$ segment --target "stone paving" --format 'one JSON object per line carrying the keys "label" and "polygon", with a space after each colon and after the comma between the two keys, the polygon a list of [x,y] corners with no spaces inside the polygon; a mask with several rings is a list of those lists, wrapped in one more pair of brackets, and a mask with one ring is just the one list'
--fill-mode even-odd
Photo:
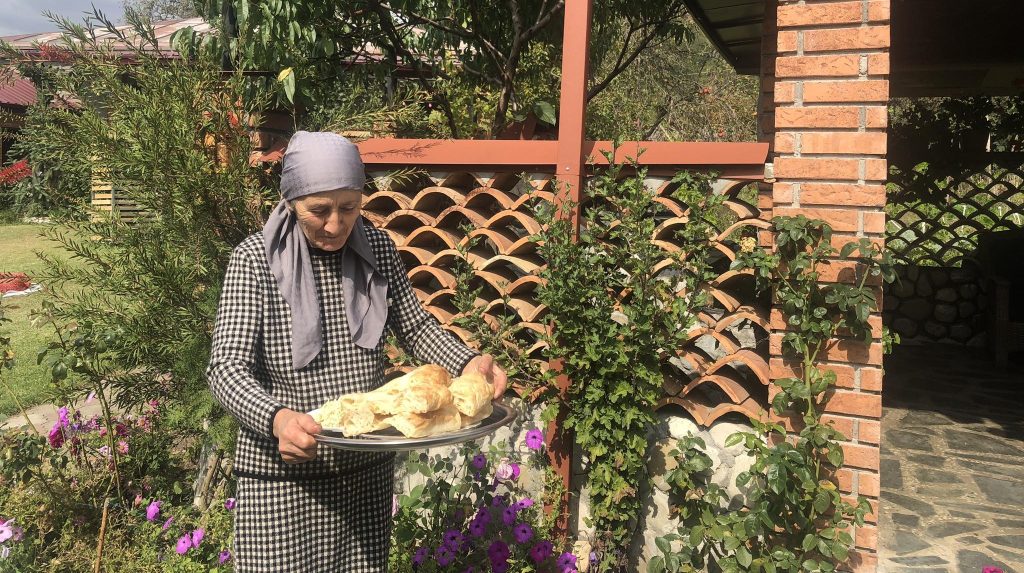
{"label": "stone paving", "polygon": [[980,349],[935,344],[924,346],[901,345],[886,360],[886,376],[883,397],[879,571],[886,573],[980,573],[985,565],[1000,567],[1005,572],[1024,573],[1024,373],[1024,365],[1012,366],[1005,372],[998,372]]}

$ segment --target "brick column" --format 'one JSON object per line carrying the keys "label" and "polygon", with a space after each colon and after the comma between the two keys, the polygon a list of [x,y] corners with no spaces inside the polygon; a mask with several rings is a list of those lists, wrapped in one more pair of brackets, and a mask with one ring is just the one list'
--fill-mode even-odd
{"label": "brick column", "polygon": [[[821,1],[817,0],[780,0],[766,12],[774,10],[777,30],[774,95],[775,101],[772,205],[774,216],[802,214],[827,221],[834,227],[836,247],[852,239],[867,237],[883,242],[885,219],[886,141],[890,32],[890,0]],[[846,342],[836,344],[827,351],[825,366],[838,374],[838,388],[826,407],[827,417],[850,440],[845,444],[846,466],[838,476],[839,487],[848,494],[868,496],[875,511],[868,517],[870,523],[855,532],[856,546],[848,567],[856,572],[877,570],[877,542],[876,521],[879,490],[879,457],[882,375],[881,317],[877,313],[871,317],[876,340],[870,345]],[[780,358],[782,319],[773,311],[772,377],[788,376],[793,372]],[[836,260],[831,264],[825,280],[842,280],[840,273],[851,264]]]}

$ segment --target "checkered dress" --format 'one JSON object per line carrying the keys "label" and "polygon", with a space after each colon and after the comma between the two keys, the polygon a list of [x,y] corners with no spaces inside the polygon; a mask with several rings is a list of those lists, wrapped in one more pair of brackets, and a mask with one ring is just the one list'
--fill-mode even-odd
{"label": "checkered dress", "polygon": [[[282,407],[307,412],[342,394],[368,391],[383,384],[386,364],[383,338],[373,351],[352,344],[342,297],[341,258],[335,255],[311,253],[323,328],[323,346],[317,358],[299,371],[292,367],[291,315],[267,263],[261,232],[244,239],[231,256],[221,294],[207,375],[213,395],[240,423],[234,468],[238,479],[238,502],[235,528],[236,570],[242,573],[262,571],[383,571],[386,567],[390,522],[393,469],[393,454],[342,451],[319,446],[316,460],[298,465],[284,464],[271,430],[274,416]],[[444,330],[415,297],[395,245],[388,236],[364,219],[367,237],[377,260],[377,270],[388,278],[388,325],[407,352],[426,362],[439,364],[456,374],[477,354]]]}

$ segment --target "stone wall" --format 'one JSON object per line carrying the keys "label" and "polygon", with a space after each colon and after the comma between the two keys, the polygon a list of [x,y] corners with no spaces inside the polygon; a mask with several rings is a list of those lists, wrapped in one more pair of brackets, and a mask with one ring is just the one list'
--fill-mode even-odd
{"label": "stone wall", "polygon": [[985,314],[987,299],[978,270],[967,262],[961,268],[902,265],[897,267],[898,281],[886,287],[884,299],[884,323],[901,337],[901,342],[915,341],[963,344],[974,346],[984,344],[986,323]]}

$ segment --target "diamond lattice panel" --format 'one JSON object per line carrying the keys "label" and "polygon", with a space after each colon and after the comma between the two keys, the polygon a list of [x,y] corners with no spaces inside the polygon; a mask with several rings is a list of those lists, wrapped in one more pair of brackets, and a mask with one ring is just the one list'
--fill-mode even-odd
{"label": "diamond lattice panel", "polygon": [[[363,214],[392,236],[405,263],[414,290],[429,312],[469,344],[469,333],[453,325],[458,247],[466,245],[471,237],[479,238],[468,256],[476,271],[476,282],[470,288],[483,287],[477,304],[485,307],[485,319],[512,315],[522,328],[516,336],[531,358],[542,361],[544,312],[534,295],[540,280],[537,272],[544,266],[530,237],[540,229],[533,216],[533,201],[552,201],[552,175],[536,173],[525,178],[509,173],[432,173],[420,180],[382,185],[364,199]],[[659,406],[675,405],[684,408],[699,424],[708,425],[724,414],[759,415],[766,407],[768,378],[765,313],[754,309],[750,276],[728,270],[739,239],[767,226],[756,207],[756,192],[739,185],[718,185],[728,198],[721,231],[715,239],[713,266],[720,274],[709,286],[713,303],[700,313],[700,322],[683,348],[664,354],[665,396]],[[668,211],[652,238],[665,250],[679,250],[672,237],[686,222],[689,208],[671,197],[674,185],[665,179],[650,179],[649,184]]]}
{"label": "diamond lattice panel", "polygon": [[912,168],[895,167],[891,170],[888,194],[886,244],[900,262],[931,266],[959,266],[964,259],[972,256],[978,245],[979,233],[1024,227],[1024,161],[1019,157],[1014,161],[956,164],[941,162],[922,163]]}

